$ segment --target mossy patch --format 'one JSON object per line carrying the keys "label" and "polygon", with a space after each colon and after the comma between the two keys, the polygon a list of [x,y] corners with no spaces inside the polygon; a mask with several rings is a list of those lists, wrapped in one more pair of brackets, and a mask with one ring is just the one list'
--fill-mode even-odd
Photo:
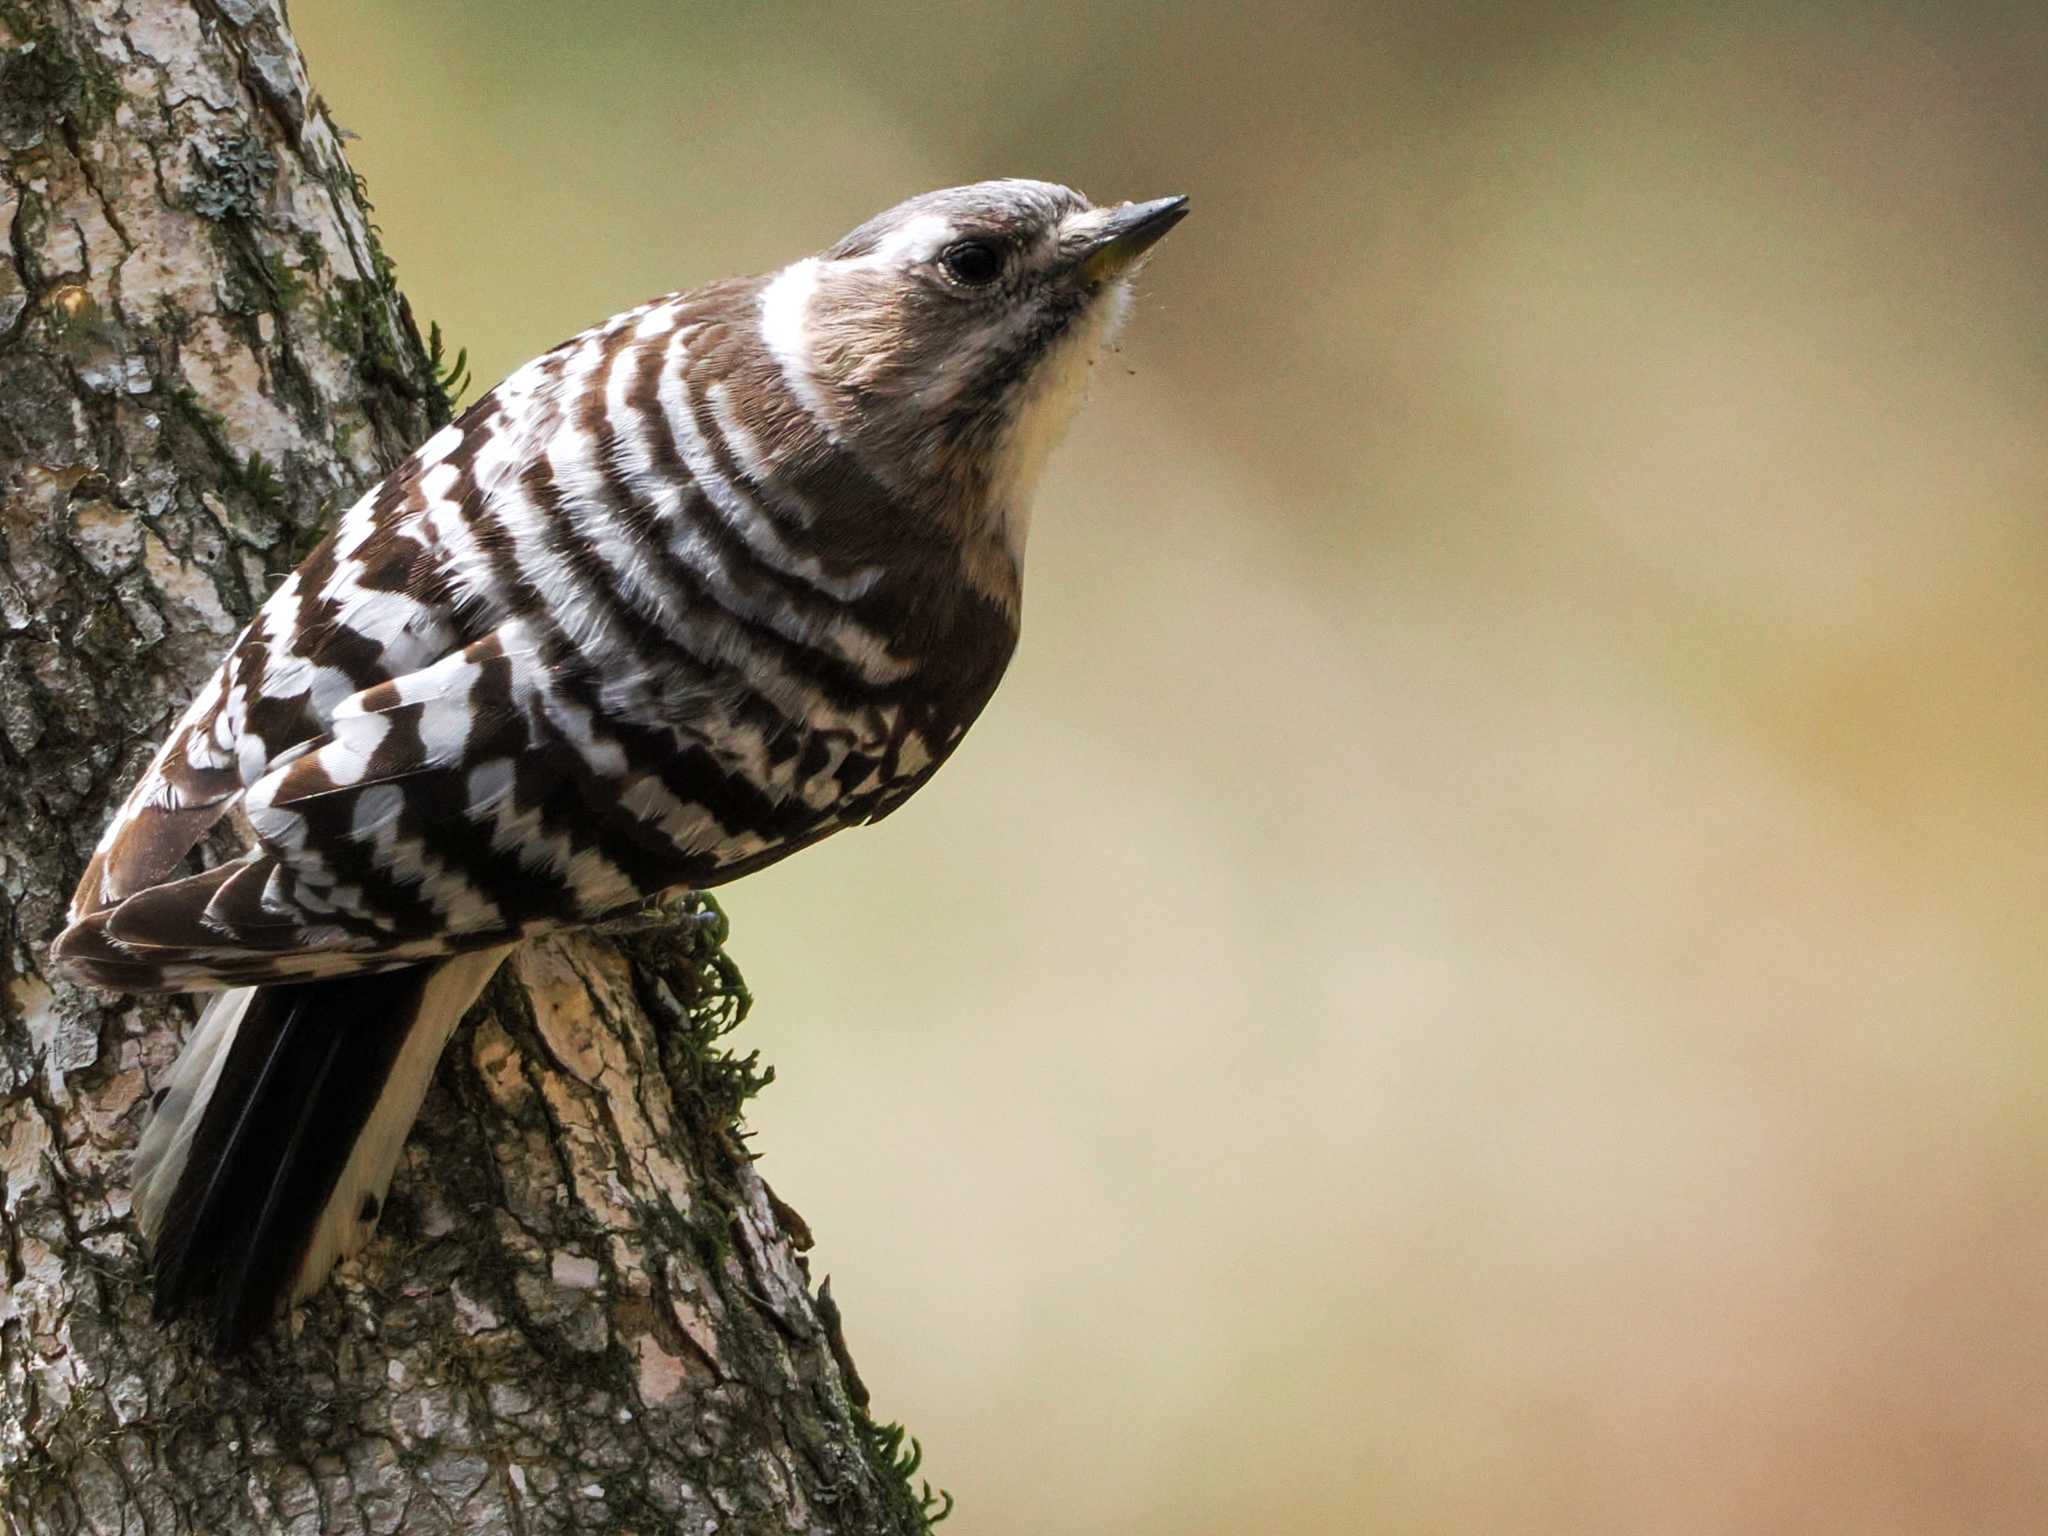
{"label": "mossy patch", "polygon": [[223,282],[223,307],[231,314],[252,315],[264,312],[283,313],[297,306],[305,292],[305,281],[274,252],[260,253],[250,246],[237,242],[232,250],[233,260]]}
{"label": "mossy patch", "polygon": [[428,343],[428,362],[445,411],[452,417],[459,403],[473,382],[468,363],[466,348],[459,349],[452,359],[446,358],[442,333],[437,321],[430,324]]}
{"label": "mossy patch", "polygon": [[675,909],[674,920],[621,939],[621,946],[635,963],[634,975],[641,1005],[661,1027],[662,1066],[693,1127],[721,1134],[737,1133],[745,1103],[774,1080],[774,1068],[761,1064],[758,1051],[740,1055],[720,1043],[744,1021],[754,1001],[738,968],[724,950],[731,926],[721,907],[708,893],[694,893]]}
{"label": "mossy patch", "polygon": [[255,137],[240,137],[215,148],[195,145],[193,154],[201,170],[192,193],[192,208],[204,217],[218,221],[253,220],[258,215],[279,166],[276,157]]}
{"label": "mossy patch", "polygon": [[905,1512],[914,1512],[918,1528],[927,1531],[947,1518],[953,1512],[954,1500],[949,1490],[934,1490],[929,1481],[916,1476],[922,1464],[922,1445],[899,1423],[877,1423],[863,1410],[856,1410],[863,1450],[880,1483],[900,1502]]}
{"label": "mossy patch", "polygon": [[27,42],[0,54],[0,144],[19,152],[39,146],[51,131],[68,122],[82,133],[90,131],[120,100],[119,86],[68,48],[54,31],[36,25],[11,4],[2,11],[10,27],[27,36]]}
{"label": "mossy patch", "polygon": [[364,383],[423,406],[431,427],[443,426],[452,416],[446,388],[410,321],[409,312],[399,305],[399,321],[394,324],[387,288],[378,284],[338,278],[322,291],[316,318],[320,333],[334,348],[354,358]]}

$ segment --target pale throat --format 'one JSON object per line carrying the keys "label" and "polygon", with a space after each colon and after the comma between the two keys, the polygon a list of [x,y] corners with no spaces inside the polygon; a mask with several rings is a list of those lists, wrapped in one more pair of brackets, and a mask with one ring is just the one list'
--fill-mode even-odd
{"label": "pale throat", "polygon": [[[1131,301],[1127,282],[1117,279],[1057,341],[1004,407],[1008,422],[983,479],[986,500],[974,515],[977,536],[970,538],[967,576],[973,585],[1013,606],[1029,531],[1033,501],[1047,463],[1086,398],[1095,360],[1122,326]],[[844,447],[851,426],[833,392],[816,373],[811,308],[820,286],[821,262],[813,257],[784,268],[761,290],[760,335],[795,400],[834,443]],[[917,235],[926,244],[936,236],[922,228]]]}
{"label": "pale throat", "polygon": [[1129,289],[1123,281],[1116,281],[1057,342],[1023,386],[1012,408],[1011,424],[990,477],[991,511],[1010,554],[1021,566],[1036,493],[1051,453],[1062,441],[1088,394],[1095,361],[1121,328],[1129,307]]}

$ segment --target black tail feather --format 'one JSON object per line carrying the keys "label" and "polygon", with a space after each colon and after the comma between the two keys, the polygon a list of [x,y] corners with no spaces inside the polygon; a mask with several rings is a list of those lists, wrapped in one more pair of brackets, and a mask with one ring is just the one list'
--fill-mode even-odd
{"label": "black tail feather", "polygon": [[171,1194],[151,1260],[159,1318],[196,1314],[208,1324],[217,1350],[239,1351],[261,1333],[288,1299],[308,1247],[358,1138],[368,1123],[416,1016],[429,966],[322,981],[261,987],[253,996],[200,1122],[189,1158]]}

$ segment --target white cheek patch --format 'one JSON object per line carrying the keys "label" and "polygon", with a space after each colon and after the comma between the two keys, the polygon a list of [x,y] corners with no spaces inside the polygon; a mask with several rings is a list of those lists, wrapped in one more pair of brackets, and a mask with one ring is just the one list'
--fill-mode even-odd
{"label": "white cheek patch", "polygon": [[825,400],[815,380],[809,314],[810,304],[819,286],[820,264],[818,258],[806,258],[783,269],[763,290],[760,299],[760,334],[791,392],[810,417],[835,443],[839,438]]}
{"label": "white cheek patch", "polygon": [[805,258],[786,267],[771,280],[760,296],[762,338],[785,370],[795,368],[807,374],[812,360],[808,328],[808,305],[818,286],[820,261],[816,258]]}

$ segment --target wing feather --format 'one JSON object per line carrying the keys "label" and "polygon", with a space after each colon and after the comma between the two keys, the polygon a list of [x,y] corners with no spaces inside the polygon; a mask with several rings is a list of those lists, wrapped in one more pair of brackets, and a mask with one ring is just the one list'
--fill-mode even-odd
{"label": "wing feather", "polygon": [[[640,898],[648,872],[626,870],[612,849],[569,828],[599,822],[638,830],[639,850],[682,858],[671,832],[694,813],[693,842],[707,812],[645,791],[627,797],[611,763],[592,764],[618,748],[586,744],[549,724],[551,716],[573,713],[550,694],[557,681],[524,646],[509,649],[495,633],[419,671],[363,689],[334,708],[330,728],[247,788],[242,808],[258,845],[241,860],[147,887],[75,920],[52,951],[59,962],[89,979],[134,990],[174,990],[383,968],[394,960],[475,950],[562,923],[586,920]],[[669,811],[670,827],[657,826],[648,809]]]}

